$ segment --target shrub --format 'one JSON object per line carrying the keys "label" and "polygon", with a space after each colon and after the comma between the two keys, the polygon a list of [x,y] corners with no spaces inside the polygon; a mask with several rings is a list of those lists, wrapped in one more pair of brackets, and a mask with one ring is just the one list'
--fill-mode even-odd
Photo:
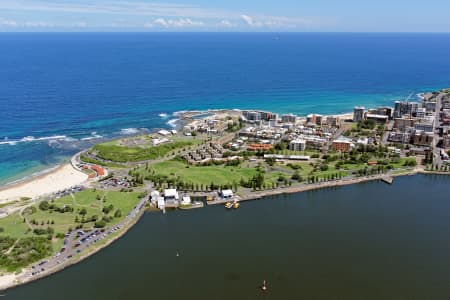
{"label": "shrub", "polygon": [[41,203],[40,201],[39,208],[40,210],[45,211],[49,209],[50,207],[49,203],[47,202],[49,201],[42,201]]}
{"label": "shrub", "polygon": [[99,220],[101,221],[97,221],[94,226],[96,228],[102,228],[106,226],[106,222],[103,220]]}

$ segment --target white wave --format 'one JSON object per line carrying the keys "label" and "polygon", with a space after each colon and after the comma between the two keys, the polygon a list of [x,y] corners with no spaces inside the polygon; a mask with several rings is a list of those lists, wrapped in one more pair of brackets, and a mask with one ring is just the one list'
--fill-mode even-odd
{"label": "white wave", "polygon": [[98,134],[96,133],[98,132],[91,132],[91,136],[80,139],[83,141],[86,141],[91,140],[103,138],[103,136]]}
{"label": "white wave", "polygon": [[178,111],[173,113],[172,115],[175,116],[179,116],[189,111],[184,110],[182,111]]}
{"label": "white wave", "polygon": [[68,137],[64,135],[56,135],[54,136],[39,137],[29,136],[23,137],[22,139],[16,140],[11,140],[5,139],[4,141],[0,142],[0,146],[2,144],[16,145],[17,143],[34,142],[39,141],[58,140],[64,140],[68,139]]}
{"label": "white wave", "polygon": [[168,121],[167,124],[174,128],[178,127],[177,126],[177,122],[181,119],[172,119]]}
{"label": "white wave", "polygon": [[124,128],[126,129],[121,129],[120,133],[124,135],[128,135],[137,134],[139,131],[139,129],[135,128]]}
{"label": "white wave", "polygon": [[12,145],[16,145],[17,143],[17,141],[2,141],[1,143],[0,141],[0,145],[7,145],[5,144]]}
{"label": "white wave", "polygon": [[168,116],[168,114],[166,113],[160,113],[158,116],[162,118],[167,118]]}

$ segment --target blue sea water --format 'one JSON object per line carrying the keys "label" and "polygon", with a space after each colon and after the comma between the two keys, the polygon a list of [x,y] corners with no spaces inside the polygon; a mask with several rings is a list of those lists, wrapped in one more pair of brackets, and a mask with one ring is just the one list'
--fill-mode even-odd
{"label": "blue sea water", "polygon": [[[327,114],[349,112],[356,105],[390,105],[395,100],[416,93],[450,86],[450,34],[298,33],[38,33],[1,33],[0,39],[0,183],[8,182],[60,162],[80,149],[98,140],[132,132],[143,128],[168,127],[167,121],[173,118],[172,113],[181,110],[217,108],[257,108],[279,112],[290,112],[302,115],[312,112]],[[168,118],[161,117],[160,113],[168,113]]]}

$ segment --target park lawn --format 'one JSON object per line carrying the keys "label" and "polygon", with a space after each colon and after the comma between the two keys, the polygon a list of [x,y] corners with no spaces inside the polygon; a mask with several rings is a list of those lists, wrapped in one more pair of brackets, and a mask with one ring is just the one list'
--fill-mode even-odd
{"label": "park lawn", "polygon": [[145,147],[131,147],[118,145],[116,141],[98,144],[93,147],[90,151],[91,153],[95,153],[96,156],[102,159],[114,162],[134,162],[154,159],[166,156],[166,155],[175,150],[193,145],[195,142],[192,140],[179,140],[157,146]]}
{"label": "park lawn", "polygon": [[[69,205],[74,208],[74,212],[68,212],[62,213],[49,210],[43,211],[39,209],[39,205],[36,205],[36,212],[30,215],[25,215],[28,221],[34,220],[40,225],[34,225],[33,228],[46,228],[49,226],[55,230],[55,233],[66,233],[69,228],[74,228],[81,223],[75,223],[76,216],[80,221],[82,218],[78,211],[84,208],[87,212],[85,216],[87,218],[96,215],[100,220],[103,215],[102,209],[111,204],[115,207],[109,214],[111,217],[117,209],[121,209],[122,215],[120,218],[115,218],[108,224],[113,225],[121,221],[139,201],[140,192],[132,192],[128,193],[124,192],[95,190],[90,189],[79,192],[73,195],[69,195],[62,198],[58,199],[50,203],[62,208],[65,205]],[[94,222],[84,223],[85,228],[89,228],[93,226]],[[102,200],[96,200],[98,194]],[[106,201],[102,202],[104,198]],[[51,224],[53,220],[54,224]],[[43,221],[44,225],[41,225]]]}
{"label": "park lawn", "polygon": [[117,219],[117,223],[129,213],[138,203],[140,199],[139,197],[140,193],[138,192],[128,192],[130,193],[122,192],[123,193],[115,192],[106,192],[105,197],[106,201],[105,206],[112,204],[114,207],[113,213],[118,209],[120,209],[122,213],[122,217]]}
{"label": "park lawn", "polygon": [[180,177],[182,181],[198,184],[209,185],[212,183],[219,185],[231,184],[234,181],[238,182],[242,179],[247,180],[257,174],[256,168],[250,168],[235,166],[214,165],[210,166],[189,166],[183,162],[171,160],[158,163],[151,165],[151,168],[155,171],[157,175],[165,175],[169,177]]}
{"label": "park lawn", "polygon": [[413,168],[410,166],[405,166],[405,163],[411,161],[415,161],[415,158],[400,158],[400,160],[399,161],[394,163],[395,162],[389,163],[395,168],[393,169],[398,169],[403,168],[401,169],[406,169]]}
{"label": "park lawn", "polygon": [[23,222],[23,218],[20,216],[18,212],[13,214],[6,217],[0,219],[0,227],[3,228],[3,232],[0,232],[1,237],[2,236],[9,236],[13,238],[20,238],[32,235],[29,232],[27,235],[28,228],[27,224]]}
{"label": "park lawn", "polygon": [[117,163],[105,162],[88,157],[86,155],[82,154],[80,156],[80,160],[86,163],[89,163],[98,165],[102,166],[116,169],[120,169],[124,167],[123,166]]}

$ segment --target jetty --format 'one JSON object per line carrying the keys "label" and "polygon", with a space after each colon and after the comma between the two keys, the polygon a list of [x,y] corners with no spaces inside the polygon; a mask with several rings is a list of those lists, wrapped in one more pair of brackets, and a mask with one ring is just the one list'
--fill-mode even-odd
{"label": "jetty", "polygon": [[388,184],[392,184],[394,179],[393,177],[389,176],[384,176],[386,177],[382,177],[381,180],[386,183]]}

